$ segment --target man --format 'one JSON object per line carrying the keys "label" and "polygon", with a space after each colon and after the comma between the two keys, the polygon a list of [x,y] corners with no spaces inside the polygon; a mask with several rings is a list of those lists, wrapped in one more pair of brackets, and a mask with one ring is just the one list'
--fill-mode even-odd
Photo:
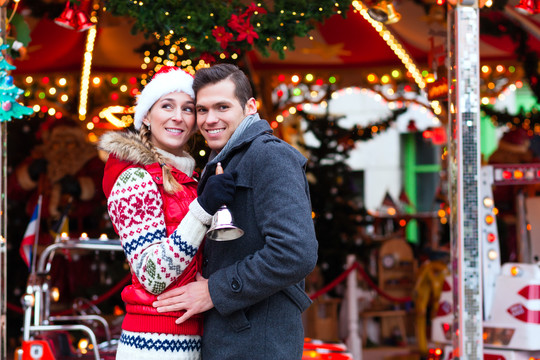
{"label": "man", "polygon": [[202,277],[187,286],[161,295],[155,305],[159,311],[186,310],[185,314],[176,322],[180,323],[196,313],[205,312],[202,356],[204,360],[245,359],[301,359],[304,339],[301,314],[311,303],[304,290],[304,279],[316,265],[318,245],[313,226],[308,185],[304,172],[306,159],[291,146],[274,136],[268,122],[260,120],[249,80],[235,65],[219,64],[197,72],[193,85],[196,95],[197,123],[212,152],[199,184],[199,192],[203,190],[209,177],[216,172],[216,166],[219,161],[225,170],[236,174],[236,191],[234,201],[228,206],[234,217],[236,224],[246,232],[243,236],[233,241],[205,240]]}

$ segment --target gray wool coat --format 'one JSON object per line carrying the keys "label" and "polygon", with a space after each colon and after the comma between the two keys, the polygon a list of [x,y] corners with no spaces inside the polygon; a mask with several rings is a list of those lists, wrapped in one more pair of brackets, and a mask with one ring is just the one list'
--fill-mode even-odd
{"label": "gray wool coat", "polygon": [[[313,224],[309,191],[305,172],[306,158],[290,145],[274,136],[268,123],[262,120],[249,125],[226,158],[220,161],[226,172],[235,170],[238,174],[235,201],[229,206],[236,224],[246,232],[241,238],[231,241],[219,242],[205,239],[203,266],[203,276],[209,279],[209,291],[215,307],[205,314],[202,353],[203,360],[255,360],[259,359],[284,360],[301,359],[304,337],[301,314],[312,302],[304,291],[304,279],[316,266],[318,245]],[[215,174],[215,162],[209,161],[199,185],[199,193],[203,189],[209,174]]]}

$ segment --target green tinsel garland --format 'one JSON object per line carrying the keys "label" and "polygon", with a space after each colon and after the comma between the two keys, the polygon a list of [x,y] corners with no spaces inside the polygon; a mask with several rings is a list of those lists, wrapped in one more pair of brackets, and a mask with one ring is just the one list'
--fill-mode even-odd
{"label": "green tinsel garland", "polygon": [[277,53],[281,59],[285,57],[286,49],[294,49],[295,37],[305,37],[316,24],[339,12],[343,17],[350,6],[350,1],[338,0],[283,0],[254,2],[248,5],[244,1],[236,0],[225,1],[219,0],[185,0],[181,1],[167,0],[146,0],[142,1],[104,0],[106,10],[116,15],[127,15],[135,20],[133,33],[142,32],[148,37],[155,36],[161,40],[166,38],[171,44],[180,43],[185,54],[195,61],[202,58],[210,62],[222,53],[228,54],[235,53],[240,54],[256,48],[265,56],[269,56],[269,49]]}
{"label": "green tinsel garland", "polygon": [[494,12],[487,13],[481,18],[480,25],[480,34],[489,35],[500,37],[509,36],[516,46],[515,51],[517,58],[522,64],[527,82],[536,98],[540,100],[540,75],[538,69],[539,58],[537,53],[527,45],[531,35],[518,23],[517,24],[505,17]]}
{"label": "green tinsel garland", "polygon": [[[349,129],[339,126],[339,120],[343,117],[336,117],[329,115],[318,115],[310,114],[304,111],[298,111],[297,115],[307,120],[308,130],[313,131],[314,135],[324,143],[326,147],[338,147],[350,150],[353,148],[356,141],[364,141],[372,139],[377,135],[387,130],[397,119],[400,115],[407,111],[406,107],[392,110],[392,114],[385,118],[365,126],[356,125]],[[314,148],[304,145],[307,150],[314,151],[319,151],[322,146]],[[340,153],[345,150],[335,152]]]}
{"label": "green tinsel garland", "polygon": [[488,116],[489,116],[494,126],[499,127],[506,126],[510,129],[518,128],[520,127],[532,131],[537,134],[540,133],[540,112],[534,107],[529,113],[520,108],[519,113],[514,115],[505,110],[501,112],[495,110],[490,106],[481,106],[481,110]]}

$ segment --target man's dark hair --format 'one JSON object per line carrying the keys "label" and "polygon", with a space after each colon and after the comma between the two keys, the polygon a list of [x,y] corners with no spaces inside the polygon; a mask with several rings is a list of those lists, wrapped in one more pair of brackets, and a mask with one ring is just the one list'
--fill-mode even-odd
{"label": "man's dark hair", "polygon": [[253,97],[253,91],[249,80],[243,71],[239,69],[236,65],[225,63],[220,63],[207,68],[203,68],[198,70],[195,75],[193,85],[193,89],[196,96],[199,90],[210,84],[214,84],[226,79],[230,79],[235,85],[235,95],[242,107],[244,107],[249,99]]}

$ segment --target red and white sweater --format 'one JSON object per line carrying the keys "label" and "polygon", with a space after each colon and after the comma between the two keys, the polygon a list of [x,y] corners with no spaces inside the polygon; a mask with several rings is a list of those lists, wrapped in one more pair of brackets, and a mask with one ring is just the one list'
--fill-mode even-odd
{"label": "red and white sweater", "polygon": [[183,186],[182,190],[174,194],[167,194],[162,187],[161,166],[153,161],[153,157],[139,141],[137,137],[120,133],[107,133],[100,142],[100,147],[110,153],[105,170],[103,189],[107,197],[110,218],[119,236],[133,275],[133,284],[126,287],[122,293],[122,297],[126,304],[126,315],[122,329],[134,332],[147,332],[171,334],[198,335],[202,334],[202,324],[201,317],[195,317],[178,326],[174,321],[184,312],[158,313],[151,305],[158,295],[165,290],[177,287],[194,280],[195,276],[201,265],[201,253],[199,249],[211,218],[195,200],[197,182],[187,175],[193,173],[194,161],[190,156],[176,157],[170,154],[163,153],[174,167],[172,172],[178,182]]}

